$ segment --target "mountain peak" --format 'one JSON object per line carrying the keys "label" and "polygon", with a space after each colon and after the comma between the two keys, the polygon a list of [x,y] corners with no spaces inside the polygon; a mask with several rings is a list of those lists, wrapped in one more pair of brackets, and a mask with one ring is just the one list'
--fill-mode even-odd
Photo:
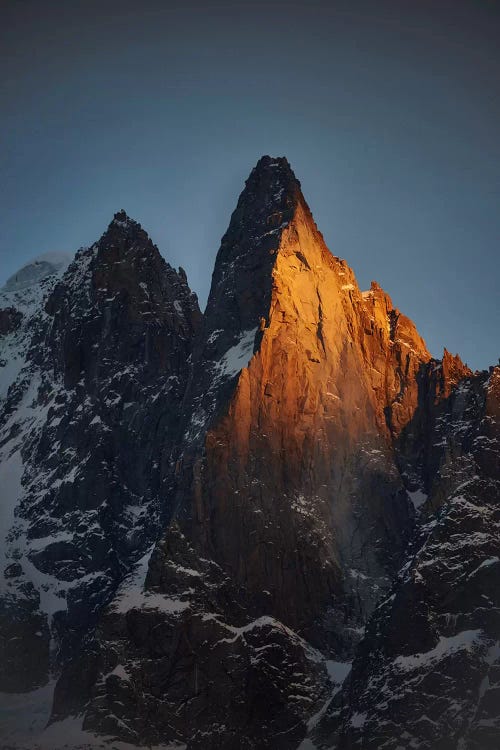
{"label": "mountain peak", "polygon": [[[474,375],[446,349],[441,362],[431,356],[415,327],[375,281],[362,293],[349,264],[328,251],[286,157],[263,156],[250,173],[218,252],[207,309],[202,319],[184,272],[170,267],[144,229],[122,210],[116,213],[102,237],[89,248],[82,248],[60,282],[48,275],[36,292],[0,296],[0,638],[0,689],[12,747],[27,746],[10,732],[11,718],[24,725],[53,705],[47,732],[38,742],[30,729],[30,747],[54,747],[65,740],[65,719],[78,722],[78,746],[103,745],[110,734],[118,745],[169,746],[294,750],[298,747],[376,748],[392,729],[383,750],[412,746],[480,748],[498,748],[498,566],[500,554],[498,472],[500,369]],[[16,285],[46,272],[38,260]],[[51,700],[51,676],[58,682]]]}
{"label": "mountain peak", "polygon": [[228,345],[233,336],[257,327],[264,311],[268,309],[272,284],[272,273],[283,232],[292,222],[298,206],[303,200],[299,182],[285,157],[273,157],[266,155],[261,157],[251,172],[241,193],[218,252],[207,307],[206,325],[210,335],[213,330],[226,329],[220,345]]}
{"label": "mountain peak", "polygon": [[120,209],[119,211],[115,213],[112,221],[108,227],[118,227],[126,229],[133,227],[134,228],[141,228],[141,225],[130,217],[127,214],[124,209]]}
{"label": "mountain peak", "polygon": [[46,278],[53,275],[61,275],[72,260],[72,255],[58,252],[47,252],[37,256],[26,263],[7,280],[2,290],[4,292],[13,292],[23,290],[37,285]]}
{"label": "mountain peak", "polygon": [[258,161],[253,171],[262,171],[270,169],[280,170],[283,172],[288,172],[296,179],[288,159],[284,156],[280,157],[274,157],[267,155],[263,155]]}
{"label": "mountain peak", "polygon": [[112,220],[106,229],[99,241],[101,248],[119,248],[121,252],[127,251],[132,247],[144,247],[153,245],[148,234],[143,228],[141,224],[130,217],[125,210],[121,209],[115,213]]}
{"label": "mountain peak", "polygon": [[296,177],[286,157],[273,157],[266,155],[261,157],[251,172],[245,184],[245,189],[239,199],[246,198],[253,202],[257,199],[265,204],[276,204],[281,208],[296,202],[292,199],[300,194],[300,182]]}

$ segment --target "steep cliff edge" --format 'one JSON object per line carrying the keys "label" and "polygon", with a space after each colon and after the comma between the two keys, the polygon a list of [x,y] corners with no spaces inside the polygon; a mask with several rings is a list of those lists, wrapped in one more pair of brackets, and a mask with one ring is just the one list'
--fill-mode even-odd
{"label": "steep cliff edge", "polygon": [[23,332],[23,363],[0,404],[0,471],[18,480],[11,498],[0,615],[2,689],[13,694],[45,685],[53,699],[49,727],[29,747],[151,746],[192,750],[291,750],[419,747],[423,750],[491,750],[498,737],[498,545],[499,407],[498,369],[476,374],[445,350],[442,360],[432,358],[415,327],[375,282],[362,292],[350,267],[327,249],[286,158],[263,157],[249,176],[217,255],[206,312],[202,319],[183,272],[170,268],[141,227],[119,211],[98,244],[80,251],[60,282],[50,281],[50,295],[30,324],[8,305],[0,313],[0,345]]}
{"label": "steep cliff edge", "polygon": [[[44,267],[39,280],[48,296],[34,292],[31,314],[23,320],[20,361],[0,407],[0,480],[3,492],[2,557],[0,597],[0,689],[10,693],[38,688],[76,656],[83,640],[90,634],[104,603],[109,600],[119,583],[152,542],[168,509],[160,500],[161,462],[168,459],[187,380],[191,344],[201,319],[196,300],[188,288],[185,277],[167,265],[140,225],[119,211],[98,243],[79,252],[61,279],[47,287]],[[16,296],[35,280],[22,272],[16,276]],[[16,332],[4,339],[7,348]],[[64,697],[71,704],[71,689]]]}
{"label": "steep cliff edge", "polygon": [[[430,356],[413,326],[393,309],[389,297],[375,286],[364,298],[349,267],[327,250],[286,160],[262,159],[250,177],[218,255],[193,382],[187,398],[193,399],[187,441],[194,434],[193,445],[182,449],[179,498],[180,517],[186,517],[190,538],[234,575],[245,589],[245,607],[268,611],[322,644],[335,637],[335,625],[326,623],[333,596],[341,592],[355,626],[359,626],[392,571],[390,555],[397,559],[411,524],[411,510],[391,453],[391,431],[397,432],[412,415],[416,400],[415,373]],[[198,447],[201,439],[205,442],[201,458]],[[221,330],[221,319],[233,322]]]}
{"label": "steep cliff edge", "polygon": [[500,589],[497,582],[500,563],[500,367],[462,380],[436,408],[433,431],[428,437],[436,468],[421,522],[390,595],[377,606],[355,660],[351,677],[335,698],[318,728],[313,732],[314,748],[393,750],[400,747],[417,747],[423,750],[494,750],[500,738]]}
{"label": "steep cliff edge", "polygon": [[[264,157],[252,171],[219,249],[202,330],[194,348],[192,377],[183,402],[182,438],[175,453],[175,509],[173,522],[133,582],[134,596],[128,596],[126,587],[104,615],[98,632],[103,666],[83,723],[86,729],[132,742],[186,742],[189,748],[296,747],[317,712],[322,712],[344,676],[376,603],[391,586],[415,524],[415,498],[425,490],[425,461],[416,449],[419,437],[410,433],[423,396],[420,382],[430,368],[437,368],[412,322],[394,308],[388,295],[374,282],[369,292],[360,292],[351,268],[327,250],[287,160]],[[439,402],[451,389],[451,375],[442,367],[442,392],[435,389],[434,399]]]}

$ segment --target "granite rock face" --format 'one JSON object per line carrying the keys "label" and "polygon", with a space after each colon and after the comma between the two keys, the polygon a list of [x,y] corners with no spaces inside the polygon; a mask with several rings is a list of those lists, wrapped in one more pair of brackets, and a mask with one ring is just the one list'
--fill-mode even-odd
{"label": "granite rock face", "polygon": [[[202,329],[194,348],[192,377],[185,396],[183,434],[175,455],[175,515],[162,544],[154,551],[141,589],[142,603],[113,604],[100,625],[101,653],[113,656],[105,666],[83,725],[88,729],[136,742],[179,741],[191,747],[296,747],[298,737],[315,733],[313,717],[326,711],[347,664],[364,646],[363,632],[378,601],[388,595],[412,539],[420,534],[421,500],[429,495],[428,507],[446,502],[437,474],[444,461],[434,450],[450,399],[471,371],[445,351],[442,363],[432,359],[411,321],[394,308],[388,295],[375,283],[362,294],[348,265],[328,252],[286,159],[263,158],[251,174],[220,246]],[[285,633],[279,659],[285,665],[294,664],[294,684],[316,687],[291,699],[287,682],[254,682],[239,646],[257,631],[260,652],[273,654],[275,630]],[[244,730],[240,704],[218,708],[228,687],[206,659],[213,652],[231,675],[231,690],[245,698]],[[150,656],[138,658],[133,621],[140,616],[143,632],[161,632],[168,650],[159,656],[149,641],[140,645]],[[196,722],[178,716],[174,707],[180,683],[187,706],[195,708]],[[303,640],[319,654],[319,664],[308,658],[296,661],[297,638]],[[118,673],[136,707],[116,698]],[[160,706],[169,706],[166,719],[144,725],[144,716],[157,715]],[[270,695],[264,717],[252,714],[252,705]],[[162,688],[149,677],[159,671],[163,677]],[[262,618],[273,625],[271,631],[261,628]]]}
{"label": "granite rock face", "polygon": [[[406,377],[429,358],[424,344],[410,327],[402,327],[388,297],[376,288],[363,297],[348,266],[330,254],[313,220],[287,161],[263,159],[251,174],[218,253],[202,336],[195,353],[193,380],[186,398],[188,420],[179,457],[177,501],[179,522],[203,554],[233,574],[242,587],[242,601],[252,617],[264,611],[301,631],[316,645],[348,654],[352,639],[343,624],[340,632],[336,621],[339,609],[355,631],[389,581],[412,525],[412,510],[389,447],[390,436],[385,409],[390,408],[398,415],[391,420],[397,430],[413,397]],[[414,345],[401,353],[407,339]]]}
{"label": "granite rock face", "polygon": [[[83,248],[31,318],[25,334],[28,341],[18,377],[11,384],[1,405],[2,480],[7,483],[11,504],[2,569],[1,626],[2,641],[1,686],[6,691],[34,688],[46,680],[51,666],[58,670],[77,654],[79,645],[91,632],[104,603],[109,600],[117,586],[157,534],[169,507],[160,501],[161,461],[167,462],[186,382],[191,344],[200,321],[198,306],[183,276],[167,265],[141,227],[120,211],[99,242],[87,250]],[[14,638],[10,635],[13,628],[20,631]]]}
{"label": "granite rock face", "polygon": [[[17,465],[21,482],[5,560],[0,619],[7,658],[2,690],[28,690],[56,677],[49,733],[76,715],[82,728],[73,748],[101,743],[200,749],[423,748],[490,749],[498,737],[498,597],[495,582],[498,558],[499,405],[498,370],[475,374],[445,350],[442,360],[432,358],[416,329],[375,282],[362,293],[348,264],[328,251],[286,158],[263,157],[249,176],[217,255],[208,305],[202,318],[184,275],[167,265],[140,226],[120,211],[96,246],[82,250],[48,297],[37,319],[19,326],[29,331],[21,373],[13,380],[3,404],[3,466]],[[12,667],[32,665],[11,683]]]}
{"label": "granite rock face", "polygon": [[498,578],[500,562],[500,499],[498,478],[500,466],[500,367],[488,373],[466,377],[435,410],[431,450],[435,455],[436,470],[414,539],[408,549],[407,558],[388,597],[380,603],[370,621],[367,632],[354,661],[352,674],[314,733],[317,748],[381,748],[416,747],[428,750],[492,750],[497,747],[500,735],[500,593]]}

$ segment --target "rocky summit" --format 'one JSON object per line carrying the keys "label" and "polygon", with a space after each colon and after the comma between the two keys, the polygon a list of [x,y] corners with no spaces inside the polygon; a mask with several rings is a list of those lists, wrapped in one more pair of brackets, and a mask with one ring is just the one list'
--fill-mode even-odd
{"label": "rocky summit", "polygon": [[69,265],[46,258],[18,272],[0,292],[0,649],[0,748],[175,748],[220,750],[497,750],[500,736],[500,367],[475,373],[445,349],[441,361],[432,357],[415,327],[376,282],[362,292],[348,264],[328,251],[287,159],[264,156],[250,174],[218,250],[206,312],[202,315],[182,269],[171,268],[139,224],[120,210],[98,242],[79,251]]}

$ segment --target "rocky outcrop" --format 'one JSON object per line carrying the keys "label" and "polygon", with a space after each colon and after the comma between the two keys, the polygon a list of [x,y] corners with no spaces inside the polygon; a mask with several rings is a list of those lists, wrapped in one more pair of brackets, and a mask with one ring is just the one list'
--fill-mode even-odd
{"label": "rocky outcrop", "polygon": [[[430,480],[431,456],[422,452],[422,429],[435,423],[453,389],[470,371],[446,353],[442,363],[432,359],[411,321],[394,308],[389,296],[374,282],[368,292],[360,292],[351,268],[327,250],[286,159],[263,158],[249,177],[218,254],[202,331],[195,345],[193,372],[183,405],[182,438],[175,453],[175,512],[170,528],[151,556],[148,573],[139,574],[139,600],[118,600],[108,609],[99,629],[101,672],[83,724],[88,730],[135,742],[180,741],[191,747],[295,747],[326,708],[347,669],[377,601],[388,593],[415,527],[416,510]],[[262,674],[255,682],[253,665],[277,665],[273,655],[286,666],[270,680]],[[235,704],[224,704],[226,680],[219,669],[231,675],[231,692],[238,696]],[[286,664],[293,666],[293,684],[308,687],[291,697]],[[264,715],[251,707],[267,696]],[[251,632],[265,661],[252,653]]]}
{"label": "rocky outcrop", "polygon": [[0,337],[14,332],[20,326],[23,316],[20,311],[13,307],[8,307],[0,310]]}
{"label": "rocky outcrop", "polygon": [[80,735],[73,748],[99,743],[183,747],[193,750],[420,747],[465,750],[493,747],[497,737],[498,605],[494,578],[498,554],[498,372],[475,374],[445,350],[442,361],[432,358],[416,329],[375,282],[363,293],[347,263],[328,251],[286,158],[262,157],[247,181],[218,252],[206,312],[202,320],[183,273],[168,266],[140,226],[120,211],[96,246],[81,250],[33,323],[23,357],[27,364],[9,388],[3,406],[3,467],[18,472],[17,509],[9,534],[0,617],[5,647],[4,689],[18,690],[42,684],[51,669],[57,678],[48,738],[67,716],[79,716]]}
{"label": "rocky outcrop", "polygon": [[[430,356],[412,326],[393,309],[389,297],[376,287],[363,297],[347,264],[328,252],[286,160],[262,159],[250,177],[219,250],[192,382],[187,398],[189,419],[179,460],[178,496],[179,514],[190,538],[242,583],[246,605],[256,615],[263,609],[309,636],[316,643],[341,648],[334,615],[329,625],[327,613],[336,595],[341,596],[343,615],[359,628],[392,571],[412,523],[411,509],[391,452],[391,428],[398,429],[411,414],[411,376]],[[398,415],[388,425],[387,409]],[[379,549],[367,543],[370,538],[379,539]],[[222,328],[222,318],[233,322]]]}
{"label": "rocky outcrop", "polygon": [[[168,512],[166,474],[161,484],[162,465],[168,463],[187,379],[192,342],[200,321],[197,301],[187,286],[185,275],[169,267],[140,226],[119,211],[100,241],[90,248],[82,249],[33,319],[23,370],[11,385],[1,415],[2,474],[9,487],[11,511],[2,575],[2,672],[2,690],[27,690],[47,681],[50,667],[58,671],[74,658],[83,640],[89,636],[102,608],[135,563],[150,545]],[[64,691],[65,705],[72,705],[72,695],[81,685]],[[10,634],[14,623],[20,635],[13,640]]]}
{"label": "rocky outcrop", "polygon": [[145,588],[146,559],[125,584],[101,620],[98,636],[102,669],[83,723],[87,731],[122,738],[134,744],[166,744],[185,741],[187,735],[190,747],[203,749],[225,747],[290,747],[299,742],[310,712],[328,694],[329,684],[322,654],[280,621],[265,615],[249,622],[238,605],[238,586],[223,569],[211,560],[203,559],[182,533],[177,524],[173,522],[165,539],[157,545],[149,563]]}
{"label": "rocky outcrop", "polygon": [[497,747],[500,734],[500,594],[498,584],[500,557],[500,498],[498,480],[500,465],[500,368],[465,379],[453,390],[443,387],[450,395],[440,403],[430,438],[433,451],[440,457],[418,530],[408,552],[407,559],[389,596],[376,609],[353,665],[352,677],[336,698],[315,736],[316,747],[394,749],[402,746],[448,750],[487,750]]}

